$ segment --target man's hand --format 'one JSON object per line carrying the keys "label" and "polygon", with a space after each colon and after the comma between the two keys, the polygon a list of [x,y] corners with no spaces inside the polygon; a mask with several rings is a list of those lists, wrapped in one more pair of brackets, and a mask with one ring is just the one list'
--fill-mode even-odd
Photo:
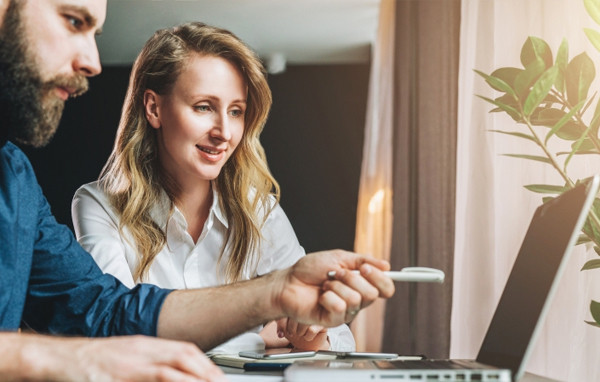
{"label": "man's hand", "polygon": [[[340,250],[335,250],[310,254],[302,258],[292,267],[277,274],[278,286],[273,289],[275,304],[279,305],[287,317],[292,317],[304,324],[313,324],[333,327],[352,320],[358,311],[372,303],[378,297],[390,298],[395,290],[392,280],[383,274],[384,270],[389,270],[389,262]],[[335,280],[328,280],[327,273],[336,270]],[[360,270],[360,275],[349,271],[356,269]]]}
{"label": "man's hand", "polygon": [[314,351],[321,350],[330,350],[330,343],[328,339],[327,329],[322,326],[301,324],[291,318],[284,318],[277,321],[277,332],[291,343],[294,349],[301,350],[310,350]]}
{"label": "man's hand", "polygon": [[0,354],[3,358],[0,362],[0,380],[67,381],[224,381],[225,377],[221,370],[215,365],[193,344],[140,336],[112,337],[99,339],[77,338],[61,338],[37,335],[6,333],[0,335]]}

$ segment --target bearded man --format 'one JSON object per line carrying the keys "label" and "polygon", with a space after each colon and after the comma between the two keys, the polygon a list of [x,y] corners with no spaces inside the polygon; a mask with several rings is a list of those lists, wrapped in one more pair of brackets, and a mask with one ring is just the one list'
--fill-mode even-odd
{"label": "bearded man", "polygon": [[[389,268],[389,263],[342,251],[328,251],[306,256],[291,268],[274,272],[256,279],[223,287],[181,291],[164,290],[144,283],[130,290],[110,275],[102,273],[92,258],[78,244],[69,229],[55,221],[26,156],[11,140],[39,147],[49,142],[59,123],[66,100],[87,91],[87,77],[99,74],[101,69],[95,37],[100,32],[106,13],[106,0],[0,0],[0,380],[126,381],[215,381],[224,378],[223,373],[207,359],[199,349],[209,349],[258,324],[284,317],[291,317],[302,323],[335,326],[348,321],[359,309],[368,305],[379,296],[388,297],[394,293],[393,283],[381,272]],[[327,280],[329,270],[336,271],[336,280]],[[25,333],[18,328],[26,328],[42,334]],[[352,273],[351,269],[360,269],[360,274]],[[109,337],[93,340],[87,337]]]}

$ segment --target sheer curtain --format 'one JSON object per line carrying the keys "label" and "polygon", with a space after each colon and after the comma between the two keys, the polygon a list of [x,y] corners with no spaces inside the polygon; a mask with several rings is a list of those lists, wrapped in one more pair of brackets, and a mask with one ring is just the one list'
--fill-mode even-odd
{"label": "sheer curtain", "polygon": [[[374,46],[369,85],[369,89],[358,205],[355,241],[355,252],[368,254],[381,259],[389,260],[390,256],[392,213],[392,181],[393,91],[395,14],[395,0],[381,0],[377,37]],[[359,314],[351,325],[356,341],[358,350],[367,351],[380,351],[383,322],[384,302],[379,300]]]}
{"label": "sheer curtain", "polygon": [[[521,47],[529,35],[538,36],[547,41],[555,54],[563,38],[568,39],[570,59],[585,50],[599,69],[600,55],[587,41],[583,32],[584,26],[599,29],[586,14],[582,0],[463,0],[461,14],[461,42],[459,76],[456,219],[453,300],[450,356],[472,358],[476,355],[534,210],[541,202],[541,196],[525,190],[522,185],[539,183],[560,184],[560,178],[549,165],[501,155],[507,153],[524,153],[538,155],[536,146],[522,139],[490,132],[494,129],[517,130],[524,128],[505,115],[489,114],[490,105],[474,96],[478,94],[493,98],[497,96],[472,70],[477,69],[489,74],[498,67],[510,66],[521,67],[519,58]],[[591,299],[600,300],[600,271],[578,271],[588,259],[594,256],[589,248],[578,246],[574,252],[554,300],[535,349],[527,366],[527,371],[566,381],[600,381],[600,330],[583,322],[590,319],[589,304]],[[572,176],[600,172],[600,159],[596,156],[578,157],[570,166]],[[597,80],[591,89],[599,89]]]}

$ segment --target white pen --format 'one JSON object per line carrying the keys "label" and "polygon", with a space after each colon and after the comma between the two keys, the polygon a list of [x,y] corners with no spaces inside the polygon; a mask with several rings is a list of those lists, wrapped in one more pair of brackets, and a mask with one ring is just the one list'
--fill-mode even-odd
{"label": "white pen", "polygon": [[[432,282],[443,283],[445,276],[444,272],[438,269],[425,267],[407,267],[399,271],[385,271],[384,274],[394,281],[417,282]],[[330,280],[335,278],[336,271],[330,271],[327,275]],[[354,273],[359,273],[359,270],[353,270]]]}

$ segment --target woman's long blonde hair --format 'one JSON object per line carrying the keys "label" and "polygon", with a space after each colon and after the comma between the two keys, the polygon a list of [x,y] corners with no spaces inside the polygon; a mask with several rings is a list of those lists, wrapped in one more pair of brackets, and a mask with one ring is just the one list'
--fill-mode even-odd
{"label": "woman's long blonde hair", "polygon": [[154,222],[150,214],[152,207],[159,202],[163,191],[170,197],[170,214],[173,210],[174,200],[168,174],[163,174],[158,158],[158,149],[155,129],[151,128],[146,120],[143,97],[146,90],[150,89],[161,95],[169,93],[190,56],[197,54],[222,57],[235,65],[244,76],[248,89],[244,131],[240,143],[214,182],[220,194],[220,206],[225,211],[228,222],[227,239],[219,258],[220,263],[227,246],[230,253],[225,269],[225,279],[230,282],[239,280],[246,265],[253,263],[255,254],[259,253],[262,226],[273,206],[271,195],[279,202],[279,186],[269,171],[259,137],[267,118],[272,102],[271,92],[267,83],[264,67],[254,52],[229,31],[196,22],[192,22],[168,29],[160,29],[148,40],[134,63],[113,150],[100,175],[100,183],[120,217],[120,233],[126,227],[132,235],[138,254],[139,262],[133,277],[140,282],[144,279],[153,260],[166,243],[166,231]]}

